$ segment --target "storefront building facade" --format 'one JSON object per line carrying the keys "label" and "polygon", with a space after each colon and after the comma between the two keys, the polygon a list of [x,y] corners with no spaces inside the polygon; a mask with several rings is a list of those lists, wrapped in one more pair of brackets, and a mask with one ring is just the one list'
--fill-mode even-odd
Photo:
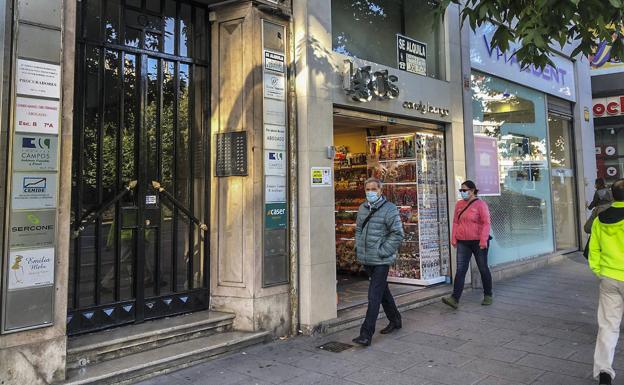
{"label": "storefront building facade", "polygon": [[471,103],[465,105],[466,117],[466,156],[468,160],[468,173],[476,182],[480,189],[480,194],[490,207],[492,224],[489,262],[499,277],[545,261],[554,256],[577,250],[583,240],[579,227],[586,218],[585,197],[592,193],[593,177],[592,138],[587,135],[592,126],[588,109],[589,84],[588,80],[589,62],[584,58],[573,60],[561,55],[552,55],[553,64],[540,69],[533,66],[523,69],[512,54],[515,45],[507,53],[491,48],[489,43],[495,30],[495,26],[486,24],[473,31],[467,30],[470,37],[470,87]]}
{"label": "storefront building facade", "polygon": [[592,60],[591,74],[593,101],[592,111],[595,131],[595,146],[597,177],[602,178],[609,184],[624,176],[624,64],[619,60],[610,56],[610,47],[604,43],[600,45],[600,51]]}
{"label": "storefront building facade", "polygon": [[245,332],[267,331],[276,336],[291,333],[291,235],[288,224],[292,213],[288,186],[292,111],[289,102],[292,47],[290,36],[291,11],[289,3],[270,1],[99,0],[29,2],[0,1],[3,84],[1,90],[2,144],[3,204],[2,237],[3,242],[0,353],[2,383],[49,383],[61,381],[78,366],[90,364],[88,358],[69,366],[70,346],[83,334],[191,313],[208,316],[208,309],[234,314],[230,328]]}
{"label": "storefront building facade", "polygon": [[366,281],[356,260],[354,250],[355,212],[364,199],[364,180],[372,175],[384,181],[384,195],[399,207],[406,236],[390,273],[391,291],[401,294],[450,281],[453,268],[452,251],[449,242],[449,213],[453,212],[457,189],[465,176],[462,99],[462,58],[458,9],[453,6],[449,8],[443,21],[434,19],[432,8],[425,3],[377,2],[378,7],[368,7],[362,3],[340,0],[296,1],[293,8],[295,44],[297,53],[297,127],[299,267],[299,321],[303,332],[312,332],[338,316],[340,311],[366,302]]}

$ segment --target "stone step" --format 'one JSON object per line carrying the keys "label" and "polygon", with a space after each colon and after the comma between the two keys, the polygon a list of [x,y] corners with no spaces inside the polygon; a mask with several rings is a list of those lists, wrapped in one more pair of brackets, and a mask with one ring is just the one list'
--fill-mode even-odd
{"label": "stone step", "polygon": [[139,324],[125,326],[70,338],[68,342],[67,361],[67,369],[74,369],[91,365],[143,351],[200,337],[205,337],[220,332],[231,331],[234,318],[233,314],[211,311],[204,311],[146,322]]}
{"label": "stone step", "polygon": [[65,385],[94,384],[128,384],[144,380],[151,377],[183,368],[221,356],[227,353],[235,352],[251,345],[266,342],[270,336],[269,332],[246,332],[230,331],[163,346],[156,348],[101,362],[97,364],[69,370],[67,374]]}

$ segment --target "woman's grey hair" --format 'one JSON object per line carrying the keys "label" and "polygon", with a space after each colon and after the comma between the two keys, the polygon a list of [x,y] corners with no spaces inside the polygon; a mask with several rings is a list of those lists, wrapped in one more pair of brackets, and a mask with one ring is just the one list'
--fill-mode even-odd
{"label": "woman's grey hair", "polygon": [[373,177],[369,178],[365,181],[365,186],[370,183],[376,183],[379,189],[380,187],[380,190],[383,186],[383,184],[381,180]]}

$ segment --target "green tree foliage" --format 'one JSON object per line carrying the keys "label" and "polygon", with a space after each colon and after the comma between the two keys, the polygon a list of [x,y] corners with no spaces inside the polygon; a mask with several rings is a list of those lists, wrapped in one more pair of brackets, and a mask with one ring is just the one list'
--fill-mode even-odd
{"label": "green tree foliage", "polygon": [[611,42],[611,57],[624,57],[624,0],[440,0],[439,10],[441,15],[450,4],[465,3],[461,13],[462,20],[468,22],[473,30],[484,23],[493,21],[499,26],[492,39],[492,46],[497,47],[503,51],[507,50],[511,42],[518,41],[522,47],[515,52],[518,59],[524,66],[532,64],[541,67],[551,64],[547,54],[558,45],[562,47],[569,42],[577,45],[572,54],[573,57],[580,53],[591,55],[602,41]]}

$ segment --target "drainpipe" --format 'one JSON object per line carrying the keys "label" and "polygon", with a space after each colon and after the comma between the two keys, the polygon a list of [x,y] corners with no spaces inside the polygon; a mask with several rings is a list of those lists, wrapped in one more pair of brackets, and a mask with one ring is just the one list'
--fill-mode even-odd
{"label": "drainpipe", "polygon": [[[289,150],[289,203],[290,207],[289,240],[290,289],[289,287],[290,303],[290,319],[291,325],[290,334],[293,336],[297,335],[300,328],[299,305],[299,270],[298,257],[299,253],[298,222],[298,186],[297,127],[297,102],[295,84],[296,71],[294,25],[294,17],[291,16],[289,23],[288,34],[289,42],[288,47],[289,53],[288,78],[289,128],[288,132]],[[291,13],[294,9],[294,0],[291,0]]]}

